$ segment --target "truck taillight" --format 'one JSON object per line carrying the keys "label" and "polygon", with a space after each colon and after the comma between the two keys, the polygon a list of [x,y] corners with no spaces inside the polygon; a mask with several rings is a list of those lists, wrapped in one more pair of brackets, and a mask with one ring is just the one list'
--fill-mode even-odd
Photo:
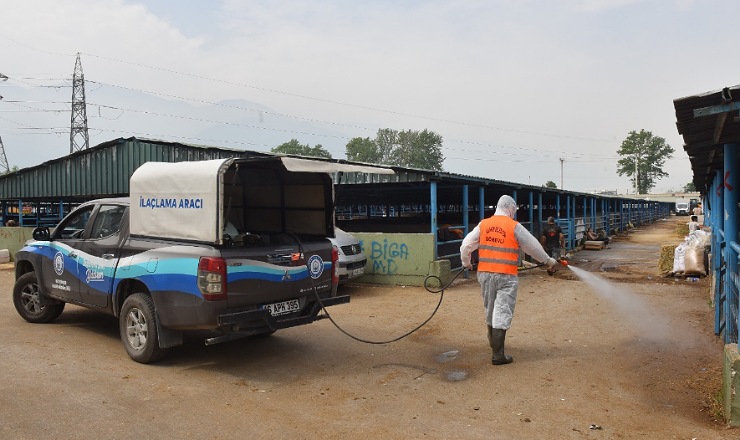
{"label": "truck taillight", "polygon": [[338,258],[339,256],[339,252],[337,246],[333,246],[332,249],[331,259],[332,265],[332,284],[338,285],[339,281],[339,276],[338,272],[339,266]]}
{"label": "truck taillight", "polygon": [[227,296],[226,281],[227,283],[226,270],[226,263],[224,259],[219,257],[201,257],[199,261],[197,277],[198,287],[205,300],[212,301],[221,300],[225,300]]}

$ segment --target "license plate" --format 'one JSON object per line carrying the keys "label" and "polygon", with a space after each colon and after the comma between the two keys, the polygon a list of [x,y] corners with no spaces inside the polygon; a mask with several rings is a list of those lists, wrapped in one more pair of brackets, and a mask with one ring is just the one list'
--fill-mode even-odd
{"label": "license plate", "polygon": [[363,275],[364,273],[365,268],[364,267],[360,267],[362,268],[359,268],[352,270],[351,274],[352,276]]}
{"label": "license plate", "polygon": [[298,311],[300,309],[299,300],[297,299],[293,299],[286,301],[264,305],[263,308],[268,310],[272,316],[277,316],[286,314]]}

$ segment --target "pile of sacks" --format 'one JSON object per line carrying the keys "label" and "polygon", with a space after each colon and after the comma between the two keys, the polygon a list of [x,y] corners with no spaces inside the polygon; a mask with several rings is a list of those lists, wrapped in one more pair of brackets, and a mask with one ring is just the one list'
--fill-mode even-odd
{"label": "pile of sacks", "polygon": [[711,233],[700,230],[696,230],[687,235],[683,243],[677,246],[674,252],[674,257],[672,275],[698,276],[707,276],[705,249],[710,245]]}

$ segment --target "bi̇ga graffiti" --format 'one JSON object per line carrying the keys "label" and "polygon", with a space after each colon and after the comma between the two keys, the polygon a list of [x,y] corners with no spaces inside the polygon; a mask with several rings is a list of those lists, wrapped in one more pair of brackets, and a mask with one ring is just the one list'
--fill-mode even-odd
{"label": "bi\u0307ga graffiti", "polygon": [[371,242],[370,247],[370,258],[373,262],[372,273],[388,275],[396,274],[398,271],[398,260],[407,260],[409,256],[409,250],[406,243],[390,242],[386,239],[381,242],[375,241]]}

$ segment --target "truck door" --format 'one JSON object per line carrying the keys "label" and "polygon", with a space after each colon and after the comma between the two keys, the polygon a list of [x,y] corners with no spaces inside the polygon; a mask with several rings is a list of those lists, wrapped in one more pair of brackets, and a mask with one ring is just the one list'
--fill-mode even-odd
{"label": "truck door", "polygon": [[80,272],[80,290],[82,301],[86,304],[98,307],[108,307],[116,267],[120,257],[121,234],[125,216],[127,212],[126,206],[113,204],[102,204],[94,216],[89,233],[81,244],[78,259],[78,265]]}
{"label": "truck door", "polygon": [[85,230],[95,205],[90,205],[81,208],[70,214],[54,229],[49,250],[50,263],[42,265],[42,285],[47,292],[56,297],[76,302],[81,301],[80,290],[80,273],[78,262],[79,249],[84,241]]}

